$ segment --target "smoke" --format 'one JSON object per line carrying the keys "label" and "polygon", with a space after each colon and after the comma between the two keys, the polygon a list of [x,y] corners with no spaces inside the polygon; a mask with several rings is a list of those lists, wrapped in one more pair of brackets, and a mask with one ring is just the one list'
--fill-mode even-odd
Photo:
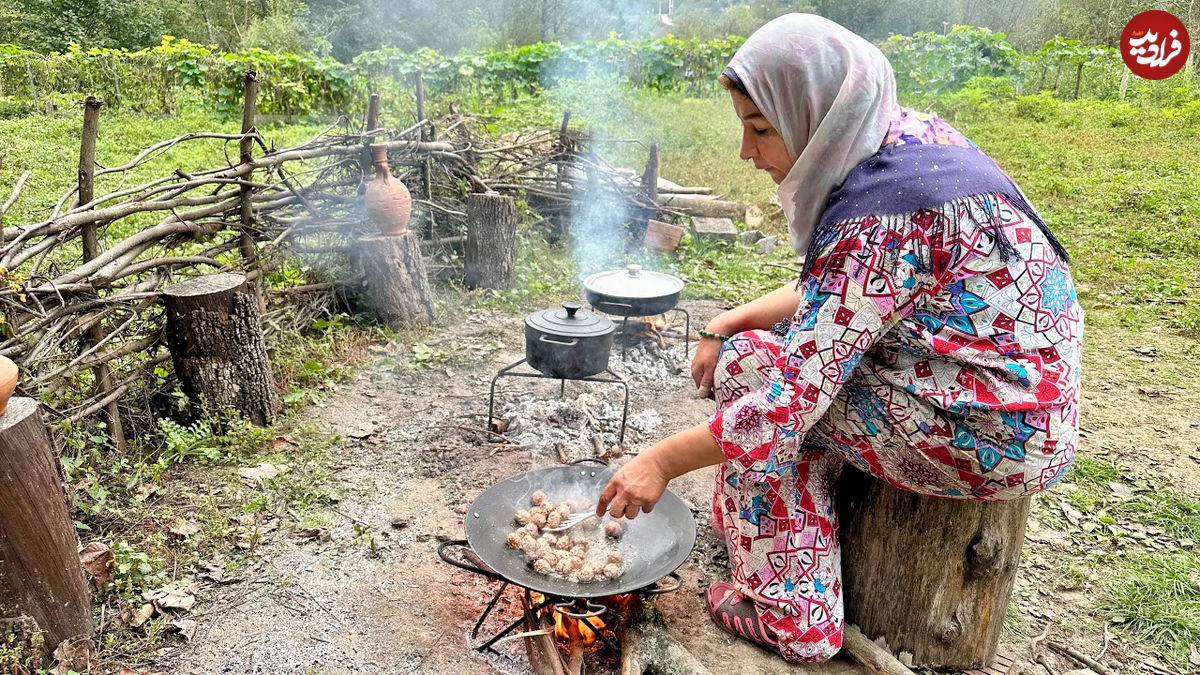
{"label": "smoke", "polygon": [[585,128],[588,147],[584,148],[584,166],[573,166],[570,178],[575,186],[578,203],[573,210],[568,228],[568,237],[575,269],[580,283],[587,274],[619,265],[623,257],[628,224],[635,215],[619,189],[630,177],[617,174],[604,160],[630,160],[627,145],[613,141],[628,136],[629,122],[635,113],[629,87],[622,76],[609,66],[593,64],[584,72],[566,72],[567,65],[555,66],[563,70],[552,74],[558,84],[550,99],[559,108],[568,110]]}

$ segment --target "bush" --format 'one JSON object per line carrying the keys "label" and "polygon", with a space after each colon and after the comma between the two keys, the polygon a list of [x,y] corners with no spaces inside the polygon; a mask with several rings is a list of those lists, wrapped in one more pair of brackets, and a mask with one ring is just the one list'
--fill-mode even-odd
{"label": "bush", "polygon": [[965,26],[954,26],[950,32],[944,35],[932,32],[918,32],[911,36],[893,35],[881,44],[881,49],[890,60],[896,73],[898,91],[905,94],[943,94],[962,89],[973,77],[1012,78],[1019,74],[1020,55],[1005,38],[1004,33],[996,33],[984,28]]}
{"label": "bush", "polygon": [[1041,122],[1046,122],[1058,118],[1060,114],[1059,103],[1053,96],[1046,93],[1040,93],[1035,95],[1021,96],[1016,98],[1015,112],[1017,116]]}

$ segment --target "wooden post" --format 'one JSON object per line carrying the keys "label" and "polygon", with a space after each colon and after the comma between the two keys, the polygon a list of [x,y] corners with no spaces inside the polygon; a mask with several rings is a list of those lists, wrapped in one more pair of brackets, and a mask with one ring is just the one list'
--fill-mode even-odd
{"label": "wooden post", "polygon": [[162,291],[167,318],[166,338],[176,371],[186,393],[194,403],[212,407],[216,411],[232,409],[257,425],[269,425],[274,419],[277,406],[276,394],[262,329],[260,305],[243,273],[221,273],[196,277],[168,287]]}
{"label": "wooden post", "polygon": [[642,185],[645,196],[649,203],[653,205],[657,203],[658,195],[659,165],[659,148],[656,142],[650,145],[648,161],[643,176]]}
{"label": "wooden post", "polygon": [[13,396],[0,420],[0,520],[0,625],[34,622],[43,635],[40,657],[47,657],[61,641],[81,635],[90,636],[92,631],[90,598],[78,555],[78,542],[55,455],[36,400]]}
{"label": "wooden post", "polygon": [[363,145],[360,155],[360,165],[362,176],[358,189],[358,195],[363,195],[373,170],[373,158],[371,148],[375,135],[368,133],[377,128],[380,103],[380,95],[376,93],[370,93],[366,119],[364,125]]}
{"label": "wooden post", "polygon": [[[422,71],[418,70],[415,75],[416,114],[417,123],[422,124],[419,134],[422,141],[432,139],[431,126],[427,119],[425,110],[426,96]],[[420,164],[420,182],[422,186],[422,195],[429,202],[433,201],[431,176],[432,166],[430,158],[426,156]],[[434,210],[430,209],[425,209],[428,220],[428,236],[430,240],[436,239]]]}
{"label": "wooden post", "polygon": [[358,239],[352,249],[352,266],[363,274],[362,296],[365,303],[381,322],[394,328],[413,323],[430,324],[435,318],[431,289],[420,250],[420,238],[410,230],[397,235],[372,235]]}
{"label": "wooden post", "polygon": [[1081,88],[1082,74],[1084,67],[1084,62],[1080,62],[1077,66],[1077,72],[1076,81],[1073,98],[1076,101],[1079,97]]}
{"label": "wooden post", "polygon": [[[244,74],[244,97],[241,133],[245,135],[241,140],[239,146],[239,163],[245,165],[253,160],[254,139],[248,136],[255,131],[256,104],[259,82],[256,71],[250,70]],[[250,272],[258,267],[258,258],[255,243],[255,226],[252,202],[253,190],[249,185],[243,185],[240,192],[240,219],[241,223],[239,245],[244,270]],[[261,276],[250,284],[261,307],[264,298],[261,291]],[[252,176],[246,175],[244,179],[249,180]]]}
{"label": "wooden post", "polygon": [[[94,199],[94,177],[96,144],[100,114],[103,103],[90,95],[85,101],[81,146],[78,170],[78,199],[80,206],[89,203]],[[119,451],[127,449],[119,412],[118,400],[114,399],[105,408],[105,420],[109,437],[114,447]],[[93,221],[82,225],[83,259],[85,263],[94,259],[99,255],[98,229],[99,223]],[[95,390],[102,397],[113,389],[112,376],[107,363],[101,363],[94,368]],[[100,322],[96,322],[85,332],[84,341],[87,346],[97,344],[104,338],[105,332]]]}
{"label": "wooden post", "polygon": [[464,281],[468,288],[487,288],[505,290],[512,288],[515,283],[517,207],[513,198],[493,193],[472,193],[467,197],[467,240],[464,253]]}
{"label": "wooden post", "polygon": [[869,640],[884,637],[892,650],[912,653],[914,665],[942,670],[967,670],[989,666],[995,656],[1018,565],[1031,499],[992,502],[925,497],[893,487],[847,466],[838,485],[838,496],[846,624],[857,624]]}
{"label": "wooden post", "polygon": [[1131,71],[1127,68],[1125,68],[1121,79],[1119,95],[1121,100],[1125,100],[1128,86],[1130,79]]}

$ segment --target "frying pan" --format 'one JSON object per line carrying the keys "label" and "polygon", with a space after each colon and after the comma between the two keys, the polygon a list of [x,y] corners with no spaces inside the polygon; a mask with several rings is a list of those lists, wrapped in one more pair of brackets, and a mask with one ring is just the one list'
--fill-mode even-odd
{"label": "frying pan", "polygon": [[[543,490],[553,503],[575,498],[595,501],[615,471],[597,460],[595,465],[579,463],[530,471],[501,481],[486,489],[471,505],[465,517],[466,542],[478,557],[503,580],[550,596],[591,598],[635,592],[656,592],[651,589],[659,580],[669,576],[685,561],[695,545],[696,527],[691,511],[678,496],[667,490],[651,513],[642,513],[635,520],[621,520],[625,530],[618,547],[625,557],[625,572],[616,579],[584,583],[538,573],[527,563],[524,552],[506,547],[506,536],[517,527],[512,519],[517,510],[530,508],[530,496],[537,490]],[[485,574],[487,570],[476,569],[447,556],[448,547],[465,542],[447,542],[438,550],[443,560],[460,567]]]}

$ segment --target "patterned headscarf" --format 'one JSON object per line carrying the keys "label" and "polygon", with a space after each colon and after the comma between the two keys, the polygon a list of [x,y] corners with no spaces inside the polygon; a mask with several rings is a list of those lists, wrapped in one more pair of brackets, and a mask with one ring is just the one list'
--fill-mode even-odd
{"label": "patterned headscarf", "polygon": [[874,45],[828,19],[809,14],[788,14],[773,20],[754,32],[736,53],[725,72],[760,110],[770,124],[780,133],[795,164],[778,188],[778,197],[789,223],[789,240],[798,255],[805,255],[815,226],[832,191],[840,185],[854,166],[877,152],[885,138],[891,121],[898,112],[893,71],[887,59]]}

